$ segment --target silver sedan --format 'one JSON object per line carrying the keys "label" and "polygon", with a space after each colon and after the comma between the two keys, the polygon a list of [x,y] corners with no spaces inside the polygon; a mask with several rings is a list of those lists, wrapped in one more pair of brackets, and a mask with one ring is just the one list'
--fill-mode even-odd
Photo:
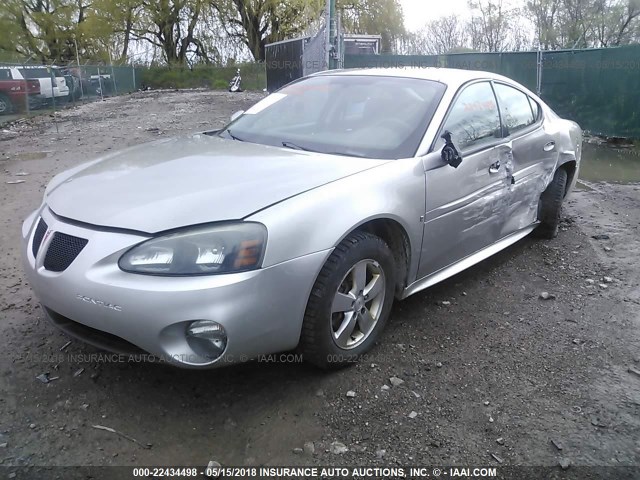
{"label": "silver sedan", "polygon": [[307,361],[324,368],[342,366],[362,356],[380,338],[394,303],[441,281],[498,252],[534,231],[541,237],[552,238],[557,234],[561,204],[577,179],[580,164],[582,133],[577,123],[559,118],[539,97],[514,81],[492,73],[442,69],[330,71],[296,81],[240,113],[223,129],[133,147],[84,164],[56,176],[47,187],[42,205],[27,218],[22,228],[24,268],[49,320],[67,333],[102,348],[119,353],[137,353],[185,367],[202,368],[226,365],[297,348]]}

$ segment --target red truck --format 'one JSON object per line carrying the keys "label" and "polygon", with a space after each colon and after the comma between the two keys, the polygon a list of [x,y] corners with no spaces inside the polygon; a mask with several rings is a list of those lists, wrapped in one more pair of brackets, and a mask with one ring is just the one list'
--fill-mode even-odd
{"label": "red truck", "polygon": [[40,88],[40,82],[36,79],[25,79],[15,80],[10,77],[9,70],[4,69],[0,69],[0,115],[24,111],[27,109],[27,101],[29,109],[38,109],[41,103]]}

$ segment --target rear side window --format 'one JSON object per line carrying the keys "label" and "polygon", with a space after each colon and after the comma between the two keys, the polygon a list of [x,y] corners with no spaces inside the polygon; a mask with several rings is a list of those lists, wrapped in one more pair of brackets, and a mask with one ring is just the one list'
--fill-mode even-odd
{"label": "rear side window", "polygon": [[466,87],[455,101],[451,109],[443,130],[451,133],[453,143],[460,150],[466,150],[490,143],[501,136],[500,120],[495,97],[490,82],[479,82]]}
{"label": "rear side window", "polygon": [[505,134],[510,135],[531,125],[536,121],[537,117],[534,113],[528,95],[512,87],[502,84],[493,84],[500,103],[500,109],[502,114],[503,124],[506,130]]}
{"label": "rear side window", "polygon": [[7,69],[0,69],[0,80],[11,80],[12,78],[9,70]]}

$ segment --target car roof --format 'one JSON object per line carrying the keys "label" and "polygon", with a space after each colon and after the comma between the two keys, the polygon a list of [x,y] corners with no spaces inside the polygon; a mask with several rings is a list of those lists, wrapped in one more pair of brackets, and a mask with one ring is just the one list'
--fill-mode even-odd
{"label": "car roof", "polygon": [[349,69],[324,71],[313,75],[314,76],[336,75],[345,76],[381,76],[405,78],[412,78],[430,80],[453,86],[460,85],[472,80],[483,79],[491,79],[504,81],[510,83],[517,83],[510,79],[501,75],[495,73],[483,71],[459,69],[431,67],[398,67],[394,68],[383,68]]}
{"label": "car roof", "polygon": [[49,68],[58,69],[65,68],[55,65],[8,65],[4,64],[6,65],[0,65],[0,69],[13,69],[11,68],[20,69],[34,69]]}

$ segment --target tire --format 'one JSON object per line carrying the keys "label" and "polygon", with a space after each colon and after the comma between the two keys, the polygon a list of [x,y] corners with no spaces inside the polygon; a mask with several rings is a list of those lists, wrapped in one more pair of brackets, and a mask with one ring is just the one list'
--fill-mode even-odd
{"label": "tire", "polygon": [[562,204],[565,196],[568,176],[566,170],[560,168],[555,173],[552,181],[541,196],[539,206],[538,217],[540,224],[536,230],[536,235],[540,238],[551,239],[555,238],[558,234]]}
{"label": "tire", "polygon": [[347,237],[335,248],[322,269],[313,287],[305,312],[299,349],[305,361],[324,369],[336,369],[358,361],[364,353],[371,349],[383,331],[393,304],[395,286],[393,254],[385,242],[377,236],[363,232],[355,232]]}
{"label": "tire", "polygon": [[0,94],[0,115],[9,114],[13,111],[13,106],[11,102],[7,96],[3,94]]}

